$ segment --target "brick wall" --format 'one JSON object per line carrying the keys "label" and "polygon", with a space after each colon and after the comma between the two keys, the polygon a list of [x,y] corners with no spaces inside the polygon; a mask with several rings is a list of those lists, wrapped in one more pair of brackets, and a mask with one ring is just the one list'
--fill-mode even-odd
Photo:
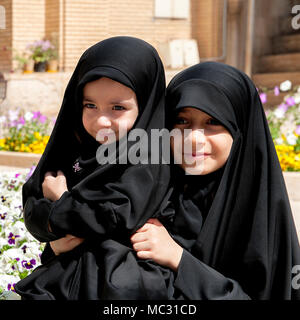
{"label": "brick wall", "polygon": [[150,0],[133,0],[129,1],[119,0],[90,0],[86,1],[78,0],[66,0],[65,13],[65,29],[64,70],[68,71],[73,70],[79,58],[83,51],[93,44],[105,38],[120,35],[127,35],[141,38],[150,43],[157,48],[159,42],[163,42],[175,38],[191,38],[191,26],[190,19],[158,19],[154,18],[154,1]]}
{"label": "brick wall", "polygon": [[63,67],[65,71],[72,70],[74,69],[79,58],[86,49],[97,42],[107,37],[108,37],[107,31],[108,23],[108,5],[109,1],[105,0],[88,0],[84,1],[80,0],[65,0],[65,4],[63,9],[64,13],[64,23],[65,23],[63,32],[64,46],[63,52],[64,56],[63,62]]}
{"label": "brick wall", "polygon": [[[195,38],[198,42],[200,58],[221,55],[221,48],[222,20],[220,16],[223,0],[190,0],[190,17],[186,19],[155,18],[154,13],[155,0],[25,0],[1,0],[7,7],[7,13],[9,17],[13,11],[12,17],[7,19],[8,28],[5,33],[0,29],[0,43],[11,43],[16,49],[24,49],[27,43],[44,38],[51,38],[55,34],[59,45],[60,71],[72,71],[82,53],[93,44],[108,37],[120,35],[129,35],[139,37],[150,43],[157,49],[159,43],[178,38],[190,39]],[[0,69],[8,65],[10,60],[9,53],[0,53]]]}
{"label": "brick wall", "polygon": [[12,43],[13,47],[19,50],[24,50],[27,44],[36,40],[41,40],[45,35],[45,0],[12,0],[12,7],[13,13],[12,17],[13,39]]}
{"label": "brick wall", "polygon": [[12,8],[11,1],[9,0],[1,0],[0,3],[5,9],[6,17],[6,29],[0,29],[0,72],[7,72],[11,70],[12,68],[12,60],[11,62],[12,55],[12,51],[7,49],[12,47]]}

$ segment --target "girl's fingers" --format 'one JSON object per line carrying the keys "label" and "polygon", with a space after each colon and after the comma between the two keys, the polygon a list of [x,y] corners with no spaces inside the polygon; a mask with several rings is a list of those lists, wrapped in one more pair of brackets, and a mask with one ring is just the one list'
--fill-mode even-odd
{"label": "girl's fingers", "polygon": [[64,175],[63,171],[59,170],[57,172],[57,176],[64,176]]}
{"label": "girl's fingers", "polygon": [[161,222],[157,219],[155,218],[150,218],[147,222],[147,223],[152,224],[159,226],[162,226]]}
{"label": "girl's fingers", "polygon": [[76,246],[80,244],[85,240],[81,238],[74,238],[71,240],[73,245]]}
{"label": "girl's fingers", "polygon": [[44,177],[47,178],[45,177],[51,176],[55,177],[55,172],[51,171],[47,171],[49,172],[46,172]]}
{"label": "girl's fingers", "polygon": [[66,234],[65,238],[70,240],[71,239],[78,238],[75,236],[70,234]]}
{"label": "girl's fingers", "polygon": [[142,259],[151,259],[152,257],[152,255],[151,251],[138,251],[137,254],[138,257]]}
{"label": "girl's fingers", "polygon": [[132,243],[141,242],[147,240],[147,238],[145,234],[140,232],[139,233],[135,233],[133,236],[132,235],[130,239]]}
{"label": "girl's fingers", "polygon": [[136,231],[136,233],[143,232],[147,231],[149,227],[151,224],[147,223],[145,223],[141,228]]}
{"label": "girl's fingers", "polygon": [[149,251],[151,249],[149,244],[145,241],[144,242],[140,242],[133,244],[133,249],[136,251]]}

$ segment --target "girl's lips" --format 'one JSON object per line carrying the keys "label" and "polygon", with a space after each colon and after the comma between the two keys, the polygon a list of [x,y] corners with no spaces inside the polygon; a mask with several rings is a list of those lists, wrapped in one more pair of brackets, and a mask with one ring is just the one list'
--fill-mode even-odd
{"label": "girl's lips", "polygon": [[99,138],[109,137],[116,134],[115,133],[114,131],[110,131],[104,132],[106,131],[100,131],[102,132],[98,132],[96,136]]}
{"label": "girl's lips", "polygon": [[195,152],[191,153],[184,153],[184,156],[193,157],[206,157],[210,155],[209,153],[198,152]]}

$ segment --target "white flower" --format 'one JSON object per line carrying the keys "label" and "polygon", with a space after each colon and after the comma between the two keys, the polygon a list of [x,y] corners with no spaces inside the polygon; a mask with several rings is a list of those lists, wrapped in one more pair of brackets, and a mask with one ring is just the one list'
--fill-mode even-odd
{"label": "white flower", "polygon": [[283,82],[280,84],[280,90],[283,91],[287,91],[291,89],[292,85],[291,81],[287,80]]}
{"label": "white flower", "polygon": [[281,138],[277,138],[275,141],[276,144],[279,145],[283,144],[284,142],[285,141]]}
{"label": "white flower", "polygon": [[23,258],[23,251],[19,248],[12,248],[3,252],[1,256],[3,257],[1,258],[8,262],[9,261],[16,258]]}
{"label": "white flower", "polygon": [[4,290],[8,290],[7,289],[8,284],[13,284],[18,282],[19,280],[20,282],[20,277],[13,275],[0,274],[0,288],[1,286]]}
{"label": "white flower", "polygon": [[6,246],[8,243],[6,239],[2,237],[0,237],[0,251],[1,249],[5,244]]}
{"label": "white flower", "polygon": [[293,96],[296,104],[299,104],[300,102],[300,91]]}
{"label": "white flower", "polygon": [[25,113],[24,117],[26,121],[30,121],[33,117],[35,115],[31,112],[29,111]]}
{"label": "white flower", "polygon": [[[22,208],[22,186],[29,171],[23,173],[15,172],[8,172],[6,173],[0,172],[0,192],[1,196],[5,197],[5,201],[0,201],[0,225],[1,229],[0,236],[0,288],[7,291],[7,285],[18,282],[20,273],[24,271],[24,267],[21,262],[25,260],[29,262],[32,258],[38,263],[33,267],[37,267],[40,263],[40,255],[42,252],[42,245],[29,233],[21,219],[23,217]],[[12,184],[15,186],[21,186],[18,190],[8,187]],[[15,240],[15,243],[8,244],[9,238]],[[25,270],[30,274],[35,268]],[[3,247],[9,245],[11,248],[4,250]],[[2,281],[3,276],[8,281]]]}
{"label": "white flower", "polygon": [[292,133],[288,133],[290,134],[287,134],[286,138],[289,145],[295,145],[297,141],[297,136]]}
{"label": "white flower", "polygon": [[6,122],[6,116],[1,116],[0,119],[0,123],[2,123]]}
{"label": "white flower", "polygon": [[25,253],[23,254],[28,258],[26,259],[31,259],[33,258],[37,260],[38,263],[39,259],[40,261],[39,256],[42,252],[40,249],[40,244],[37,242],[27,242],[22,244],[21,248],[24,248]]}
{"label": "white flower", "polygon": [[19,236],[19,238],[17,238],[17,242],[18,241],[23,240],[26,234],[26,229],[24,223],[20,221],[17,221],[12,227],[10,230],[10,232],[12,232],[14,234]]}
{"label": "white flower", "polygon": [[282,109],[277,109],[274,111],[274,115],[279,119],[280,119],[284,118],[285,114],[285,111]]}
{"label": "white flower", "polygon": [[14,121],[18,119],[19,114],[19,110],[11,110],[7,111],[9,112],[9,119],[10,121]]}

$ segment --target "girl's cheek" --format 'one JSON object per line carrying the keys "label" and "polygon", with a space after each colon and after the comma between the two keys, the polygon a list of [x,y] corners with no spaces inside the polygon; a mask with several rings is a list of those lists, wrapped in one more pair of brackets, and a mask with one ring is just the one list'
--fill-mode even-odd
{"label": "girl's cheek", "polygon": [[214,147],[217,158],[221,161],[225,163],[227,160],[229,156],[232,145],[232,141],[233,141],[231,136],[227,134],[223,135],[220,135],[214,142]]}

